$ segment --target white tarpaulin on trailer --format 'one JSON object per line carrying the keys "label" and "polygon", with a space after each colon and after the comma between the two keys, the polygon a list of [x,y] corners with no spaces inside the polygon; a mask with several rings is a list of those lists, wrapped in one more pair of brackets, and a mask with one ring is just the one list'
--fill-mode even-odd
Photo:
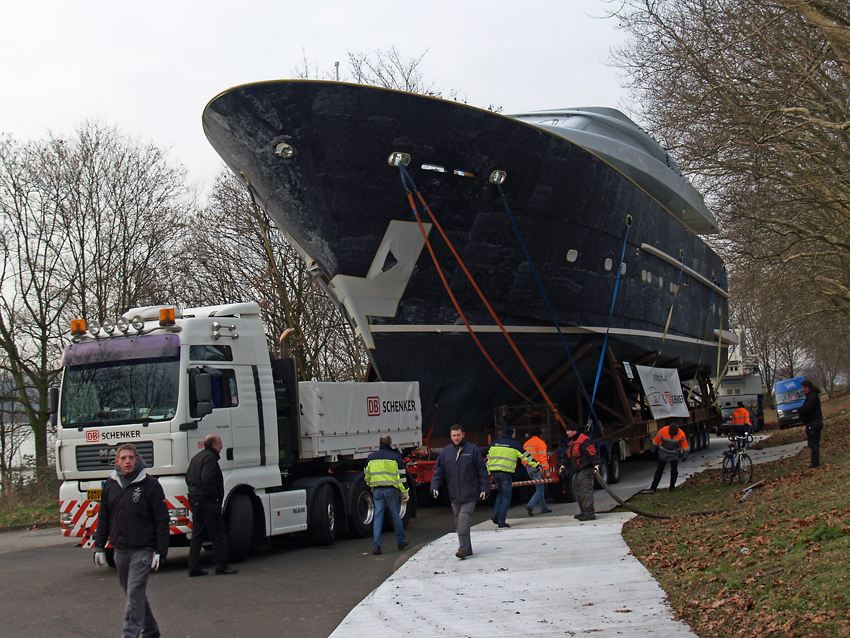
{"label": "white tarpaulin on trailer", "polygon": [[677,369],[658,368],[642,366],[634,366],[637,371],[651,410],[654,419],[659,419],[667,417],[689,417],[689,412],[682,389]]}

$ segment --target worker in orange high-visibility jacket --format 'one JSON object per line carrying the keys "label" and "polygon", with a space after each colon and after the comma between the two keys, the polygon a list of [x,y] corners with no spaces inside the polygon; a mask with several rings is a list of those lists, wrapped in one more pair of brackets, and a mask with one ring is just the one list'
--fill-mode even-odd
{"label": "worker in orange high-visibility jacket", "polygon": [[736,435],[739,436],[744,436],[752,431],[752,426],[749,413],[742,402],[738,402],[738,406],[733,412],[731,418],[731,424]]}
{"label": "worker in orange high-visibility jacket", "polygon": [[[542,439],[542,428],[536,425],[532,430],[532,435],[524,444],[524,450],[540,465],[537,468],[533,467],[523,459],[523,464],[525,465],[531,480],[541,480],[547,476],[549,472],[547,445]],[[544,494],[545,484],[539,482],[535,487],[535,492],[528,503],[526,509],[529,516],[533,516],[533,509],[539,502],[540,508],[540,513],[547,513],[551,512],[546,503]]]}
{"label": "worker in orange high-visibility jacket", "polygon": [[655,492],[661,479],[666,463],[669,462],[671,468],[670,485],[669,489],[673,492],[678,476],[678,461],[686,459],[689,452],[689,448],[686,435],[677,425],[673,424],[662,428],[658,431],[653,440],[652,451],[657,453],[658,465],[650,488],[650,492]]}

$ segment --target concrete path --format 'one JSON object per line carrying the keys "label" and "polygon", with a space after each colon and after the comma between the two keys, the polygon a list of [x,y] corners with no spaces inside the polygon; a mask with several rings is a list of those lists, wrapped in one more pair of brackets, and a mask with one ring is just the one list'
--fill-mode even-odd
{"label": "concrete path", "polygon": [[[554,513],[528,517],[522,505],[509,510],[510,529],[497,529],[490,521],[474,526],[472,536],[474,555],[464,560],[456,559],[457,539],[454,532],[416,550],[387,581],[366,597],[331,634],[332,638],[373,638],[381,635],[458,638],[537,637],[591,633],[600,636],[634,636],[695,637],[688,626],[675,618],[662,589],[644,566],[631,555],[621,535],[622,525],[634,515],[630,513],[604,513],[618,505],[605,491],[595,491],[597,521],[580,523],[571,516],[579,511],[575,503],[548,503]],[[630,461],[623,465],[622,481],[611,487],[623,501],[650,485],[656,464],[651,461]],[[727,440],[713,437],[709,448],[680,463],[679,480],[720,464]],[[797,454],[805,443],[751,452],[755,464]],[[669,484],[665,473],[661,486]]]}

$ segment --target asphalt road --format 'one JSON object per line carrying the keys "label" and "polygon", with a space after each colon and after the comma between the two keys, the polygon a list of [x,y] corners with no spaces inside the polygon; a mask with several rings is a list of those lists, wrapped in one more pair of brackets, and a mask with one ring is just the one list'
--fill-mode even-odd
{"label": "asphalt road", "polygon": [[[449,507],[420,508],[407,530],[410,548],[398,553],[392,532],[385,532],[382,541],[386,553],[375,557],[371,552],[371,539],[342,538],[330,547],[314,547],[296,534],[275,541],[271,549],[253,554],[240,565],[238,575],[187,578],[187,548],[172,548],[166,568],[151,575],[147,593],[164,636],[184,638],[254,638],[258,636],[291,636],[299,638],[327,638],[354,607],[393,573],[395,567],[420,546],[455,530],[453,516]],[[120,632],[124,600],[114,569],[93,567],[90,550],[82,550],[56,530],[0,533],[0,638],[113,637]],[[656,463],[640,456],[622,464],[622,481],[614,487],[624,499],[648,486]],[[718,464],[726,441],[712,437],[711,447],[680,464],[680,478]],[[576,504],[548,501],[549,506],[559,517],[579,512]],[[595,491],[597,511],[607,511],[617,504],[602,490]],[[756,464],[778,457],[780,447],[751,453]],[[489,520],[492,509],[485,503],[476,508],[473,524]],[[517,496],[509,517],[526,516]],[[202,564],[212,571],[211,552],[202,553]]]}
{"label": "asphalt road", "polygon": [[[329,547],[315,547],[296,535],[276,540],[271,549],[254,554],[238,566],[239,575],[187,578],[187,548],[172,548],[166,568],[151,574],[147,594],[163,635],[184,638],[253,638],[257,636],[296,636],[300,638],[326,638],[356,604],[391,575],[394,563],[419,546],[455,530],[450,507],[422,508],[407,530],[410,546],[404,553],[396,550],[394,533],[385,533],[382,540],[385,553],[375,557],[371,552],[371,539],[341,538]],[[114,569],[93,567],[90,550],[80,549],[56,530],[0,533],[0,638],[48,638],[65,637],[112,638],[120,633],[123,611],[123,595]],[[490,507],[477,507],[474,523],[489,519]],[[202,553],[202,563],[212,572],[211,551]]]}

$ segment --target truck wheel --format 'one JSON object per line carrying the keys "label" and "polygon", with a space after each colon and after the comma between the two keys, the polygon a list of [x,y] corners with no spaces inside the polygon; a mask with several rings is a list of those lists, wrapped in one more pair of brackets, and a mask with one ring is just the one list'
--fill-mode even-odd
{"label": "truck wheel", "polygon": [[609,468],[607,484],[611,485],[615,484],[619,482],[621,477],[620,474],[620,463],[619,454],[615,452],[612,457],[609,463]]}
{"label": "truck wheel", "polygon": [[115,563],[114,552],[114,548],[104,548],[105,558],[108,566],[113,568],[117,565]]}
{"label": "truck wheel", "polygon": [[333,543],[336,537],[336,525],[335,502],[331,486],[327,483],[318,487],[313,502],[313,506],[309,513],[308,533],[313,541],[319,545],[329,545]]}
{"label": "truck wheel", "polygon": [[245,494],[235,494],[230,499],[226,515],[228,561],[235,563],[243,561],[247,556],[251,548],[253,521],[253,512],[250,498]]}
{"label": "truck wheel", "polygon": [[351,530],[355,536],[364,538],[372,536],[372,527],[374,519],[375,508],[373,496],[371,492],[368,488],[364,479],[360,478],[355,484],[352,496]]}

